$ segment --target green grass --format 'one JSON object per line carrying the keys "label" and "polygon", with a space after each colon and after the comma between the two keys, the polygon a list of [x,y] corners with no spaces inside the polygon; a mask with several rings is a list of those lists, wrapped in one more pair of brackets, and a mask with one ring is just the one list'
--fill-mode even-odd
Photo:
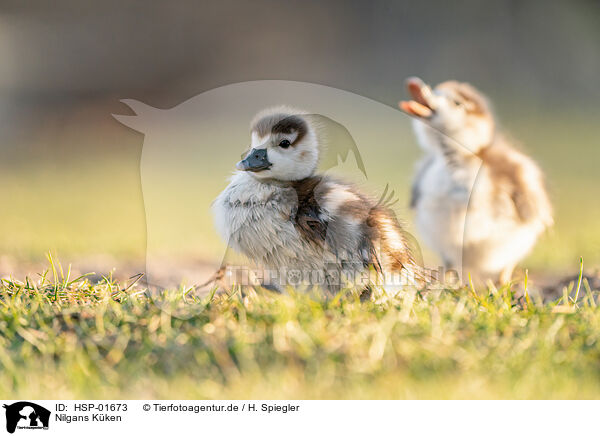
{"label": "green grass", "polygon": [[[312,295],[277,295],[267,292],[194,299],[179,289],[151,299],[138,282],[117,283],[109,277],[99,282],[73,277],[56,267],[43,276],[6,278],[0,284],[0,396],[30,398],[570,398],[600,398],[600,313],[596,307],[598,291],[574,280],[571,294],[580,293],[577,305],[567,297],[548,305],[515,296],[522,283],[510,289],[467,289],[417,295],[408,293],[384,300],[361,303],[354,292],[331,300]],[[204,169],[178,167],[156,191],[156,199],[142,197],[139,151],[143,137],[129,137],[126,147],[121,136],[92,135],[102,153],[90,154],[87,142],[79,155],[72,156],[73,144],[64,144],[64,153],[25,159],[14,165],[3,164],[0,179],[3,191],[3,206],[0,210],[0,264],[24,266],[3,273],[21,274],[40,262],[42,253],[52,249],[81,269],[81,261],[92,255],[107,255],[122,272],[130,262],[140,264],[146,252],[159,251],[219,262],[224,248],[216,233],[207,207],[226,183],[227,172],[241,151],[230,147],[212,158],[224,161]],[[589,271],[600,266],[600,214],[598,170],[597,124],[591,113],[553,114],[546,109],[512,112],[512,105],[498,111],[507,128],[546,171],[556,212],[556,226],[521,264],[535,275],[553,278],[575,270],[579,256],[585,257]],[[402,124],[393,141],[382,141],[361,148],[370,170],[368,188],[377,194],[389,183],[406,206],[413,164],[419,154],[407,122]],[[412,231],[410,210],[399,205],[398,214]],[[163,205],[148,215],[145,208],[152,204]],[[106,141],[115,143],[110,154],[104,151]]]}
{"label": "green grass", "polygon": [[383,297],[363,303],[353,291],[331,298],[301,294],[279,295],[264,290],[194,298],[185,288],[150,298],[135,277],[126,283],[115,283],[109,276],[94,284],[86,277],[73,278],[58,266],[33,280],[2,279],[0,290],[0,397],[12,398],[404,398],[600,398],[600,310],[597,306],[598,292],[589,288],[586,281],[576,284],[580,296],[577,302],[565,295],[560,301],[545,305],[525,295],[519,298],[511,287],[402,293],[395,297]]}

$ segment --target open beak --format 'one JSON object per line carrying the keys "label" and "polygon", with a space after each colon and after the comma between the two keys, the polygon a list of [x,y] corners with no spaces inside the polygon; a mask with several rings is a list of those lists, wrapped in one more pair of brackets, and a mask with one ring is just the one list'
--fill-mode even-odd
{"label": "open beak", "polygon": [[399,104],[400,109],[409,114],[423,118],[428,118],[432,116],[435,111],[435,105],[431,88],[420,79],[415,77],[411,77],[406,80],[406,84],[409,94],[414,99],[407,101],[400,101]]}
{"label": "open beak", "polygon": [[269,162],[266,149],[252,149],[246,156],[246,157],[235,165],[238,170],[256,172],[262,171],[268,169],[273,165]]}

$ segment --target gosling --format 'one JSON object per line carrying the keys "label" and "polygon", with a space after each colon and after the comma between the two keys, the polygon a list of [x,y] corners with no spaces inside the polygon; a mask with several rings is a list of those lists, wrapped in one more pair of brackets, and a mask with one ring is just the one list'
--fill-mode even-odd
{"label": "gosling", "polygon": [[545,186],[543,174],[533,160],[515,149],[498,130],[486,98],[470,84],[447,80],[432,89],[418,78],[409,78],[406,83],[412,100],[399,102],[400,108],[414,117],[412,125],[419,144],[426,154],[418,165],[412,188],[411,207],[415,210],[417,228],[424,242],[440,255],[446,268],[483,280],[493,279],[503,283],[509,282],[515,267],[532,249],[540,235],[553,224],[552,209]]}
{"label": "gosling", "polygon": [[[285,107],[277,107],[261,111],[251,123],[251,146],[238,164],[229,184],[213,203],[213,210],[218,231],[229,247],[250,259],[259,267],[271,273],[268,287],[280,290],[286,286],[313,288],[318,287],[333,294],[347,285],[357,285],[357,277],[369,293],[372,289],[373,275],[380,280],[388,273],[397,273],[407,285],[417,284],[422,274],[412,255],[404,231],[390,209],[349,184],[317,172],[319,161],[324,154],[323,126],[319,125],[319,118],[302,111]],[[263,273],[263,284],[268,275]]]}

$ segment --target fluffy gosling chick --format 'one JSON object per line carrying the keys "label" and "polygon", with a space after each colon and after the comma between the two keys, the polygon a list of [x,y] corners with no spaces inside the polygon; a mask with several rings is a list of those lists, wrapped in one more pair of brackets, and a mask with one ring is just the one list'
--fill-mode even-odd
{"label": "fluffy gosling chick", "polygon": [[443,82],[432,89],[416,77],[406,81],[412,100],[400,102],[401,109],[414,117],[413,128],[425,156],[420,163],[413,184],[411,205],[416,211],[417,226],[422,239],[442,257],[446,267],[462,271],[480,279],[499,279],[500,283],[508,282],[517,263],[529,253],[541,233],[553,224],[552,209],[545,187],[542,173],[533,160],[513,148],[497,131],[494,119],[486,99],[471,85],[454,81]]}
{"label": "fluffy gosling chick", "polygon": [[403,274],[406,280],[413,280],[418,272],[403,232],[393,212],[351,185],[322,174],[317,174],[317,166],[324,151],[318,118],[299,110],[283,107],[278,107],[260,112],[251,123],[251,147],[237,166],[230,183],[213,204],[217,230],[231,248],[252,260],[260,267],[273,272],[277,283],[267,283],[277,288],[288,285],[299,285],[298,275],[303,285],[317,286],[334,293],[346,285],[373,268],[380,276],[386,271]]}

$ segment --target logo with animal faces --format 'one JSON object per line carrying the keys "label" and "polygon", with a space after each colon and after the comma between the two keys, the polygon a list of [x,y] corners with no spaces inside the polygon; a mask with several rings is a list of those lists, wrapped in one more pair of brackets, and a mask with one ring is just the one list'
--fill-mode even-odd
{"label": "logo with animal faces", "polygon": [[31,430],[42,429],[47,430],[49,427],[49,423],[51,412],[47,409],[35,403],[25,401],[21,401],[8,405],[4,404],[6,419],[6,428],[7,432],[12,434],[17,430]]}

